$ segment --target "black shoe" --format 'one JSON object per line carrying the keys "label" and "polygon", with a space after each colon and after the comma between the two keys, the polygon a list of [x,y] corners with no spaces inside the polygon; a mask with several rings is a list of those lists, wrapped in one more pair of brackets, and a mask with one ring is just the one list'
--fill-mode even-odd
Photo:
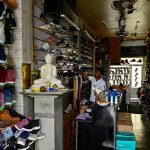
{"label": "black shoe", "polygon": [[6,57],[5,50],[4,46],[0,44],[0,62],[6,62]]}
{"label": "black shoe", "polygon": [[28,125],[24,126],[22,129],[22,130],[30,132],[34,130],[36,130],[40,129],[39,119],[35,119],[37,120],[31,120]]}
{"label": "black shoe", "polygon": [[13,117],[19,117],[20,119],[21,120],[26,118],[26,117],[20,114],[14,110],[9,108],[8,107],[9,114]]}
{"label": "black shoe", "polygon": [[25,145],[25,146],[17,144],[17,150],[26,150],[30,148],[30,145],[26,144]]}
{"label": "black shoe", "polygon": [[10,138],[7,142],[7,147],[6,145],[5,150],[17,150],[16,142],[16,138],[14,136]]}
{"label": "black shoe", "polygon": [[14,30],[5,28],[5,41],[4,45],[9,46],[13,45],[11,44],[14,43],[13,32],[13,31]]}
{"label": "black shoe", "polygon": [[5,8],[4,3],[3,1],[0,1],[0,20],[3,19],[3,13]]}
{"label": "black shoe", "polygon": [[17,24],[16,25],[16,20],[15,19],[13,10],[12,10],[8,8],[6,9],[5,20],[5,25],[7,29],[12,29],[16,28]]}

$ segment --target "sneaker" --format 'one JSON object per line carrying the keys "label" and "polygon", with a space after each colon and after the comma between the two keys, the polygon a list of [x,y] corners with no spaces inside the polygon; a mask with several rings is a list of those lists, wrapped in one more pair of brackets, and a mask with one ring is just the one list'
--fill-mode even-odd
{"label": "sneaker", "polygon": [[17,150],[26,150],[30,148],[30,145],[26,144],[24,146],[22,145],[17,144]]}
{"label": "sneaker", "polygon": [[[13,117],[17,117],[21,119],[19,120],[25,119],[26,117],[20,114],[11,108],[12,109],[6,109],[10,112],[8,113]],[[29,119],[31,120],[31,118],[27,118]]]}
{"label": "sneaker", "polygon": [[50,31],[52,30],[50,25],[48,24],[46,24],[39,27],[41,30],[44,30],[48,32],[52,32]]}
{"label": "sneaker", "polygon": [[8,85],[6,85],[3,87],[4,97],[4,101],[5,105],[11,105],[13,100],[12,93],[12,92]]}
{"label": "sneaker", "polygon": [[35,131],[31,131],[31,133],[29,135],[28,140],[33,140],[34,141],[39,139],[43,139],[46,135],[41,133],[40,130],[33,130]]}
{"label": "sneaker", "polygon": [[2,90],[0,90],[0,107],[3,107],[4,105],[4,94]]}
{"label": "sneaker", "polygon": [[16,28],[17,24],[16,26],[16,21],[14,15],[14,13],[12,9],[7,8],[6,10],[5,19],[5,28],[9,29],[13,29]]}
{"label": "sneaker", "polygon": [[25,146],[26,144],[26,142],[29,136],[29,132],[28,131],[25,131],[21,132],[21,133],[17,139],[17,142],[16,143],[20,145]]}
{"label": "sneaker", "polygon": [[14,125],[16,129],[21,130],[22,130],[23,127],[29,124],[29,119],[25,118],[27,119],[24,119]]}
{"label": "sneaker", "polygon": [[39,119],[35,119],[37,120],[31,120],[28,125],[24,126],[22,129],[22,130],[30,132],[34,130],[36,130],[40,129]]}
{"label": "sneaker", "polygon": [[114,148],[114,145],[112,141],[104,141],[102,144],[102,146],[109,148]]}
{"label": "sneaker", "polygon": [[8,121],[14,123],[16,123],[20,121],[20,118],[18,117],[13,117],[10,115],[8,110],[3,110],[1,111],[0,112],[0,120],[3,121]]}
{"label": "sneaker", "polygon": [[6,63],[7,62],[6,57],[5,50],[4,46],[0,44],[0,63]]}
{"label": "sneaker", "polygon": [[9,150],[17,150],[16,145],[16,139],[13,135],[9,140],[8,138],[7,144],[4,148],[4,149]]}
{"label": "sneaker", "polygon": [[50,49],[50,46],[48,42],[44,42],[40,49],[40,50],[44,51],[42,50],[47,51]]}
{"label": "sneaker", "polygon": [[13,136],[13,132],[11,128],[9,127],[8,127],[3,130],[2,131],[0,134],[0,140],[3,141],[7,141],[9,139]]}
{"label": "sneaker", "polygon": [[8,65],[6,72],[7,73],[6,78],[7,83],[14,83],[16,80],[16,73],[14,68],[9,66]]}
{"label": "sneaker", "polygon": [[0,23],[0,44],[4,44],[5,40],[4,29],[4,24],[1,20]]}

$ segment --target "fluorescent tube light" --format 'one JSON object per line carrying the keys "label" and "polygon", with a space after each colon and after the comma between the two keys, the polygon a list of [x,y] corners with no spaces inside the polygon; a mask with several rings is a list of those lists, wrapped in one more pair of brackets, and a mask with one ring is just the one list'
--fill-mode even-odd
{"label": "fluorescent tube light", "polygon": [[80,28],[73,22],[64,14],[61,14],[61,17],[66,19],[68,23],[69,23],[74,27],[75,27],[76,30],[80,31]]}
{"label": "fluorescent tube light", "polygon": [[94,42],[96,42],[95,39],[92,38],[90,34],[86,31],[83,32],[89,37],[87,38],[89,38]]}

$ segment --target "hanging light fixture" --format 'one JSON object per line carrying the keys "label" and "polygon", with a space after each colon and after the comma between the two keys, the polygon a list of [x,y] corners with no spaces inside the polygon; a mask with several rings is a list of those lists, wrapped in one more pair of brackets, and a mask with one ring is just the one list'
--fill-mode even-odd
{"label": "hanging light fixture", "polygon": [[121,14],[119,21],[119,28],[124,28],[125,26],[125,19],[124,14]]}

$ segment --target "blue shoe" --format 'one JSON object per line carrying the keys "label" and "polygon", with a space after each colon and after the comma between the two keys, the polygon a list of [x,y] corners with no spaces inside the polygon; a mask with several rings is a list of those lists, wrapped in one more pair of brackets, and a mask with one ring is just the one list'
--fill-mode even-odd
{"label": "blue shoe", "polygon": [[6,141],[12,137],[13,136],[13,132],[11,128],[9,127],[6,128],[1,132],[0,137],[1,142],[2,141]]}

